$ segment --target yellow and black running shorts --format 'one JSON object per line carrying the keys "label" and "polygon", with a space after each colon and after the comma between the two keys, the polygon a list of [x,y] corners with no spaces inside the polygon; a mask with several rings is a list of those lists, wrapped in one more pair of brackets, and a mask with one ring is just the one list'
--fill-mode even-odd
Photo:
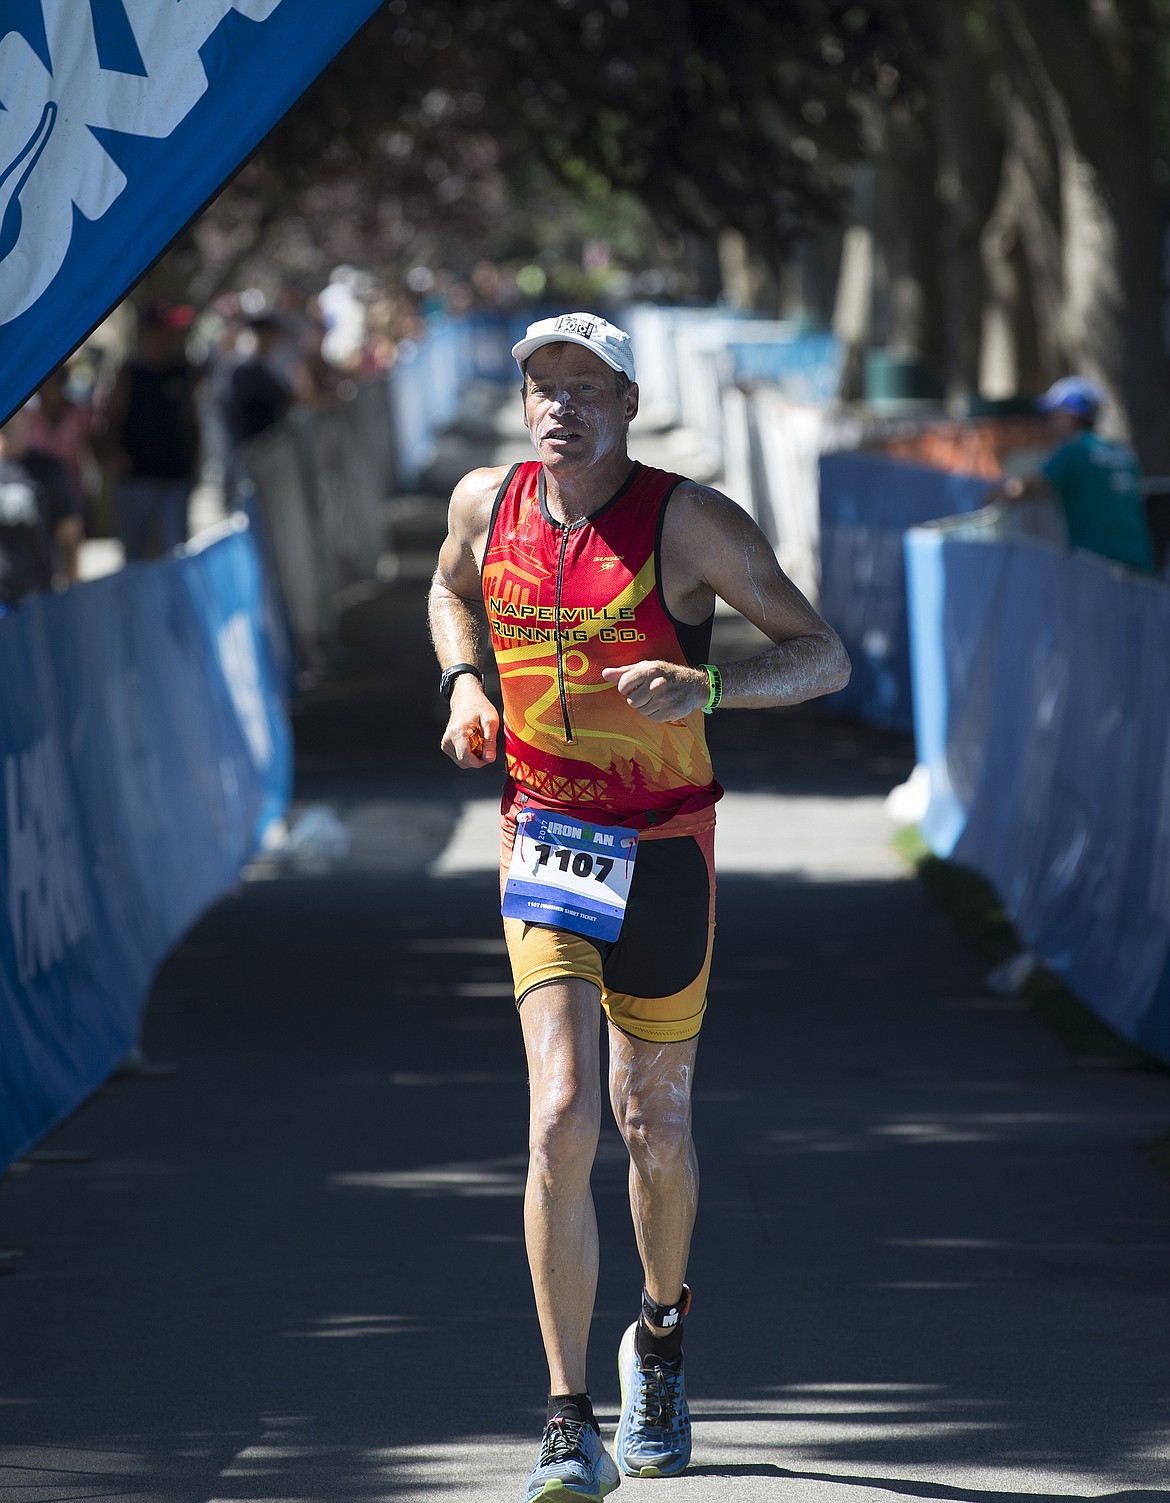
{"label": "yellow and black running shorts", "polygon": [[[518,1007],[531,988],[561,978],[582,978],[599,986],[602,1005],[611,1021],[628,1034],[653,1042],[676,1042],[694,1037],[700,1030],[705,1010],[713,942],[715,899],[713,820],[707,828],[689,836],[642,838],[639,845],[622,931],[616,941],[606,943],[563,929],[507,918],[503,920]],[[501,884],[510,864],[516,817],[506,813],[502,820]]]}

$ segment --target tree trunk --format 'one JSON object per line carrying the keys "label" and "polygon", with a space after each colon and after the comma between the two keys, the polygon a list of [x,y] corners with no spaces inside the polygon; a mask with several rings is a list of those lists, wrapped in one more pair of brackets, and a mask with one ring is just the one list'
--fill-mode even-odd
{"label": "tree trunk", "polygon": [[758,248],[738,228],[726,227],[718,232],[717,245],[722,287],[721,300],[725,305],[739,312],[775,312],[777,297],[775,279]]}
{"label": "tree trunk", "polygon": [[966,27],[966,6],[944,5],[939,9],[939,59],[935,69],[934,91],[938,104],[939,138],[939,197],[945,207],[946,381],[949,404],[961,405],[981,386],[981,353],[984,339],[985,255],[981,235],[992,214],[1005,162],[1004,130],[988,53],[974,45]]}
{"label": "tree trunk", "polygon": [[998,196],[980,238],[984,275],[983,346],[980,370],[980,391],[989,398],[1035,395],[1070,367],[1061,336],[1063,269],[1058,152],[1047,123],[1047,115],[1027,73],[1009,60],[1007,73],[1000,78],[1006,133],[1006,146]]}
{"label": "tree trunk", "polygon": [[682,232],[682,238],[686,248],[685,261],[695,279],[695,296],[702,302],[715,303],[722,292],[722,277],[718,247],[715,236],[700,233],[696,230],[688,229]]}
{"label": "tree trunk", "polygon": [[1063,253],[1062,343],[1074,368],[1098,381],[1112,400],[1112,427],[1134,443],[1146,472],[1170,473],[1170,380],[1163,340],[1163,295],[1159,212],[1152,174],[1153,146],[1152,109],[1157,32],[1150,0],[1133,0],[1123,15],[1107,0],[1090,7],[1081,25],[1071,25],[1065,8],[1056,0],[1002,0],[1018,52],[1042,95],[1057,148]]}
{"label": "tree trunk", "polygon": [[831,328],[846,348],[838,396],[845,401],[859,400],[863,394],[863,353],[871,339],[874,284],[874,219],[875,173],[871,164],[861,163],[854,168],[850,219],[844,231]]}
{"label": "tree trunk", "polygon": [[835,227],[812,227],[787,249],[781,261],[777,278],[777,305],[779,317],[805,328],[823,329],[829,327],[833,313],[835,292],[838,285],[843,251],[842,229]]}
{"label": "tree trunk", "polygon": [[941,219],[937,190],[938,172],[937,133],[931,107],[913,113],[903,106],[893,106],[887,115],[882,154],[878,162],[875,223],[875,270],[878,294],[874,322],[875,342],[918,355],[940,377],[946,366],[946,328]]}

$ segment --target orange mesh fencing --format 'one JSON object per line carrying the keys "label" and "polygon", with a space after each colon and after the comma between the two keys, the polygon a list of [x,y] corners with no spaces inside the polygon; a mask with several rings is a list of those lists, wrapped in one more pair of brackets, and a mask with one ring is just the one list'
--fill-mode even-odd
{"label": "orange mesh fencing", "polygon": [[865,444],[866,448],[906,462],[989,479],[999,479],[1004,473],[1006,459],[1016,452],[1046,450],[1052,447],[1052,430],[1042,418],[1021,417],[938,422],[872,439]]}

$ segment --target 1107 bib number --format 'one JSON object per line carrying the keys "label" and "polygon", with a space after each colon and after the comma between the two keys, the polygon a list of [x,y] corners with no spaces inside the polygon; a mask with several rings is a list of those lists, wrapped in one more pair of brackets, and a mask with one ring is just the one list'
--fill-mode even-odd
{"label": "1107 bib number", "polygon": [[584,851],[574,852],[566,847],[554,847],[548,843],[540,842],[536,846],[538,868],[553,860],[559,867],[561,872],[567,874],[571,869],[572,875],[584,879],[591,877],[604,884],[615,865],[614,859],[606,856],[595,857]]}
{"label": "1107 bib number", "polygon": [[518,815],[516,833],[502,904],[502,914],[532,923],[567,929],[607,942],[617,938],[622,926],[637,852],[638,831],[618,826],[597,826],[547,811],[525,810]]}

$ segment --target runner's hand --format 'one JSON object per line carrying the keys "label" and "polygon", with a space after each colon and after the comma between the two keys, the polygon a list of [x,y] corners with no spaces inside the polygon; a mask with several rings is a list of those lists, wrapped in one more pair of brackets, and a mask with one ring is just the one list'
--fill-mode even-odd
{"label": "runner's hand", "polygon": [[655,722],[675,722],[706,704],[710,693],[710,682],[704,670],[662,661],[644,661],[627,666],[602,669],[602,678],[614,685],[630,706]]}
{"label": "runner's hand", "polygon": [[480,768],[495,762],[499,717],[497,711],[472,674],[464,674],[456,682],[451,700],[451,713],[441,744],[442,751],[462,769]]}

